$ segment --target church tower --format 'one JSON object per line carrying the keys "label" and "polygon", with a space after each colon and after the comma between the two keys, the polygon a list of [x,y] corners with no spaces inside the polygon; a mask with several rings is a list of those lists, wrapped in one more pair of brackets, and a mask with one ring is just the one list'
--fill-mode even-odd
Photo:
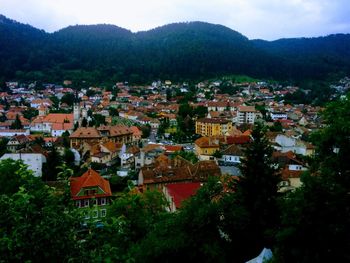
{"label": "church tower", "polygon": [[76,90],[75,98],[73,106],[73,110],[74,124],[78,122],[80,125],[80,113],[81,113],[79,100],[78,97],[77,91]]}

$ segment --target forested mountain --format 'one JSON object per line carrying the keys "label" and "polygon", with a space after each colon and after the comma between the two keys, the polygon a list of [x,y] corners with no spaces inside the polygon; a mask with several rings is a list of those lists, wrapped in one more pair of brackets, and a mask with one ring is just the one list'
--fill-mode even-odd
{"label": "forested mountain", "polygon": [[159,78],[180,79],[197,79],[203,77],[210,77],[228,74],[244,74],[262,78],[271,78],[283,80],[297,80],[326,78],[329,74],[339,73],[344,74],[350,73],[350,35],[332,35],[327,37],[304,39],[284,39],[270,42],[261,40],[250,40],[239,33],[223,26],[200,22],[180,23],[170,24],[147,31],[135,33],[113,25],[84,25],[70,26],[53,33],[49,33],[0,16],[0,79],[13,79],[53,81],[65,78],[87,79],[98,82],[106,80],[115,81],[128,80],[132,82],[144,82]]}

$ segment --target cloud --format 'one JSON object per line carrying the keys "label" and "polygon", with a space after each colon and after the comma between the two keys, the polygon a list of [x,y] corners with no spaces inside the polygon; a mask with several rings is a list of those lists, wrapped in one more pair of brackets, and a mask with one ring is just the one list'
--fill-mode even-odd
{"label": "cloud", "polygon": [[68,25],[83,24],[110,23],[135,31],[146,30],[172,22],[195,21],[203,21],[225,25],[251,38],[275,39],[285,37],[317,36],[340,32],[350,32],[350,6],[346,0],[222,0],[213,1],[209,0],[130,0],[126,1],[114,0],[57,0],[53,1],[31,0],[0,0],[0,12],[11,18],[52,32]]}

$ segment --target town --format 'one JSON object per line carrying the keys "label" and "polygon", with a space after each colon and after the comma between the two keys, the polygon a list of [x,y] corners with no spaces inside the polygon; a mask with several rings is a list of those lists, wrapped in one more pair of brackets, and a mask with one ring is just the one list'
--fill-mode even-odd
{"label": "town", "polygon": [[[106,88],[88,87],[77,89],[72,81],[66,79],[60,84],[47,84],[8,82],[1,93],[0,118],[1,154],[0,163],[9,159],[22,162],[33,174],[58,193],[64,191],[65,181],[69,181],[70,202],[80,211],[83,225],[92,224],[96,227],[103,227],[109,211],[109,206],[126,188],[135,193],[143,193],[149,190],[159,191],[166,201],[164,209],[169,212],[180,210],[184,202],[193,196],[213,177],[223,180],[240,180],[241,172],[240,168],[247,147],[252,143],[254,126],[259,124],[265,127],[265,134],[273,150],[272,155],[273,165],[280,177],[277,187],[280,194],[293,192],[302,185],[301,177],[309,168],[311,159],[315,154],[315,146],[311,143],[309,135],[325,126],[320,113],[325,109],[321,106],[312,104],[292,103],[293,96],[310,92],[295,86],[283,86],[275,82],[258,81],[249,79],[238,82],[226,79],[204,81],[193,84],[184,83],[175,84],[168,80],[154,82],[150,85],[137,86],[122,82]],[[331,87],[333,94],[330,100],[343,96],[350,89],[350,79],[345,78]],[[68,171],[69,176],[63,176]]]}

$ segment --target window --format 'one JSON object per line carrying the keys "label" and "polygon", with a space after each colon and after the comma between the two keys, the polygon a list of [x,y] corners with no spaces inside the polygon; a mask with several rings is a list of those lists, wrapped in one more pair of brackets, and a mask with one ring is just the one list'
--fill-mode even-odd
{"label": "window", "polygon": [[77,200],[76,202],[76,206],[79,207],[81,207],[81,203],[80,200]]}
{"label": "window", "polygon": [[89,211],[85,211],[84,213],[84,217],[85,219],[89,219],[90,218],[90,214]]}
{"label": "window", "polygon": [[101,198],[101,205],[106,205],[106,198]]}
{"label": "window", "polygon": [[84,202],[84,206],[89,206],[89,199],[85,199]]}
{"label": "window", "polygon": [[93,210],[92,215],[93,218],[98,218],[98,213],[99,215],[98,210]]}
{"label": "window", "polygon": [[96,193],[96,189],[87,189],[86,191],[85,189],[85,194],[90,196],[91,195],[95,195]]}
{"label": "window", "polygon": [[101,212],[101,217],[105,217],[106,215],[106,209],[102,209]]}
{"label": "window", "polygon": [[97,205],[98,203],[97,204],[97,199],[93,199],[92,201],[93,205]]}

